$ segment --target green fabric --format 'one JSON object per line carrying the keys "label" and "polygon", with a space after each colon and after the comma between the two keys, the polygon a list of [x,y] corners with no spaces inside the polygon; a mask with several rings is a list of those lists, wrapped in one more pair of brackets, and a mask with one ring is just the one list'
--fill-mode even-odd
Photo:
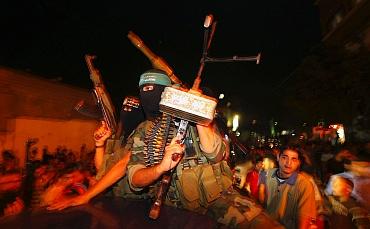
{"label": "green fabric", "polygon": [[255,202],[250,198],[243,196],[238,192],[231,187],[227,192],[222,192],[221,196],[214,201],[208,206],[206,214],[217,221],[219,223],[227,226],[227,228],[244,228],[255,229],[262,228],[275,229],[279,228],[280,229],[285,228],[280,224],[274,220],[265,213],[262,207]]}
{"label": "green fabric", "polygon": [[145,84],[155,84],[159,85],[170,86],[171,85],[171,81],[167,75],[166,76],[165,72],[157,70],[150,70],[144,73],[140,76],[139,87]]}

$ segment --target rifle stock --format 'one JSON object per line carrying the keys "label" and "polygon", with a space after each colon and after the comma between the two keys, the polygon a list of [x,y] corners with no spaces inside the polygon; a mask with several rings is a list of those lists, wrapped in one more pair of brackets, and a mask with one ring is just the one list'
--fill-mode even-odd
{"label": "rifle stock", "polygon": [[161,182],[160,187],[156,195],[156,198],[150,210],[149,217],[152,219],[156,219],[159,217],[162,204],[165,194],[166,196],[167,190],[171,181],[171,178],[172,172],[170,172],[168,173],[163,175],[162,178]]}
{"label": "rifle stock", "polygon": [[165,72],[169,76],[171,80],[174,84],[178,84],[184,87],[184,85],[180,79],[175,75],[173,70],[166,61],[152,52],[145,44],[140,38],[140,37],[133,32],[129,30],[128,37],[133,44],[141,51],[142,51],[145,56],[151,61],[153,67],[161,70]]}

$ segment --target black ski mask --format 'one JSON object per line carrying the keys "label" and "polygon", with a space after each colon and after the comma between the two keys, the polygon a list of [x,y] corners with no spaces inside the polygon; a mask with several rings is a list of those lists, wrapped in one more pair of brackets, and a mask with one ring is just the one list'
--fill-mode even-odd
{"label": "black ski mask", "polygon": [[148,120],[161,116],[161,113],[159,109],[159,103],[161,99],[161,95],[164,90],[165,86],[164,85],[150,84],[153,85],[153,90],[147,91],[143,91],[143,87],[144,85],[140,87],[140,99],[144,112]]}

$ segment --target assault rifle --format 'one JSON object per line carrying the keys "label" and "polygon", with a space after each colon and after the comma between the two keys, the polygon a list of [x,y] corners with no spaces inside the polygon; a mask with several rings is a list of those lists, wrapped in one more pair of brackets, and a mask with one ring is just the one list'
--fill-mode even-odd
{"label": "assault rifle", "polygon": [[90,73],[90,78],[93,82],[94,86],[93,92],[98,106],[101,111],[104,120],[112,132],[113,137],[117,130],[117,120],[114,106],[102,80],[102,78],[98,69],[94,67],[93,60],[96,59],[96,56],[86,54],[85,57],[86,62]]}

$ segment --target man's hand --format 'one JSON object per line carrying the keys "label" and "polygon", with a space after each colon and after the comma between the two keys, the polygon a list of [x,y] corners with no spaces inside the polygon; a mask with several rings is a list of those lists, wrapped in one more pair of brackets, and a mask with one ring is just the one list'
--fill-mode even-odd
{"label": "man's hand", "polygon": [[112,132],[107,125],[105,121],[102,121],[100,127],[94,131],[94,138],[96,146],[100,146],[105,144],[105,142],[112,134]]}
{"label": "man's hand", "polygon": [[88,203],[90,199],[85,195],[83,194],[72,198],[65,199],[63,198],[60,200],[51,204],[47,207],[47,210],[62,210],[69,207],[76,206],[77,206]]}
{"label": "man's hand", "polygon": [[163,158],[161,162],[158,166],[159,172],[162,173],[168,171],[176,166],[180,161],[184,152],[185,148],[184,144],[181,143],[179,137],[177,136],[172,139],[170,145],[166,146]]}

